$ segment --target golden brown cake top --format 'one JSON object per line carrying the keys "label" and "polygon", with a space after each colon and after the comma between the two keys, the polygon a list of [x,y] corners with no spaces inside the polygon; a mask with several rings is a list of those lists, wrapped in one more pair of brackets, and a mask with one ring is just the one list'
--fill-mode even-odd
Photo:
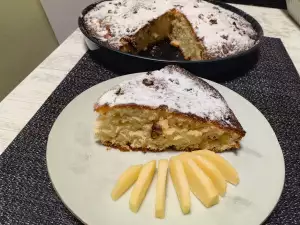
{"label": "golden brown cake top", "polygon": [[86,24],[96,38],[116,48],[121,47],[120,39],[123,37],[133,35],[141,28],[147,24],[152,20],[160,16],[171,9],[175,9],[184,14],[190,22],[198,37],[204,44],[210,57],[222,57],[236,53],[250,48],[256,43],[256,33],[250,23],[240,16],[230,11],[203,0],[113,0],[111,1],[104,1],[100,3],[93,9],[85,15],[85,20]]}
{"label": "golden brown cake top", "polygon": [[111,107],[116,106],[133,104],[135,105],[144,106],[155,109],[163,106],[172,112],[177,112],[188,115],[197,117],[205,120],[216,121],[227,127],[242,129],[236,118],[224,99],[219,92],[203,80],[176,66],[167,66],[165,68],[151,72],[145,72],[130,80],[126,80],[105,93],[100,97],[96,103],[96,108],[106,105]]}

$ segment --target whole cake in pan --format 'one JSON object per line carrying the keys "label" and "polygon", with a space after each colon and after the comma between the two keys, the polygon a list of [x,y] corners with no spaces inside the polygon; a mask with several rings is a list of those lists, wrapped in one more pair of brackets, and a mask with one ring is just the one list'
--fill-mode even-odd
{"label": "whole cake in pan", "polygon": [[111,47],[125,52],[134,53],[138,53],[161,40],[166,39],[170,40],[170,44],[179,48],[183,54],[186,60],[201,60],[225,57],[248,49],[255,45],[257,38],[257,34],[250,23],[237,14],[206,1],[202,0],[112,0],[110,1],[104,1],[98,4],[89,12],[84,17],[86,27],[91,35],[97,38],[100,42],[108,44]]}
{"label": "whole cake in pan", "polygon": [[239,148],[241,138],[246,134],[232,111],[228,106],[226,102],[219,92],[203,80],[176,66],[168,66],[163,69],[151,72],[145,72],[130,80],[126,80],[105,93],[99,98],[94,107],[95,110],[99,115],[96,122],[95,133],[96,139],[104,145],[118,148],[123,151],[137,150],[140,151],[155,151],[157,152],[171,150],[180,151],[191,151],[201,149],[208,149],[217,152]]}

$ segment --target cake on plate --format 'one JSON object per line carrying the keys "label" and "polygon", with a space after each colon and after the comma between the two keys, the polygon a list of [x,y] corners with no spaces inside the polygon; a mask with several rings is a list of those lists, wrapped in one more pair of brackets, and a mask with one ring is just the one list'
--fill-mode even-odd
{"label": "cake on plate", "polygon": [[84,16],[85,25],[91,35],[98,39],[102,43],[104,43],[113,48],[124,52],[137,53],[162,40],[168,39],[171,45],[178,47],[183,54],[186,60],[200,60],[224,57],[246,50],[254,46],[257,40],[257,34],[250,23],[240,16],[219,6],[203,0],[113,0],[109,1],[103,1],[98,4]]}
{"label": "cake on plate", "polygon": [[95,103],[94,110],[99,114],[96,122],[95,133],[96,139],[104,145],[117,148],[123,151],[137,150],[138,151],[153,151],[158,152],[170,150],[179,151],[190,151],[202,149],[208,149],[217,152],[239,148],[241,139],[245,134],[245,132],[232,111],[227,104],[225,100],[218,91],[203,80],[176,66],[168,66],[162,69],[150,72],[144,72],[130,80],[126,80],[103,94]]}

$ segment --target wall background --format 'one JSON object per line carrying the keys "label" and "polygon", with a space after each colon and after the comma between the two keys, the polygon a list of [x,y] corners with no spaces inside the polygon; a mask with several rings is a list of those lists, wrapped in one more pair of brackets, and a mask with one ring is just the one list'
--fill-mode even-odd
{"label": "wall background", "polygon": [[77,21],[79,16],[81,12],[84,8],[92,3],[98,0],[41,0],[42,5],[47,15],[54,32],[59,43],[62,43],[78,26]]}
{"label": "wall background", "polygon": [[16,86],[44,59],[58,46],[58,43],[53,32],[39,0],[0,0],[0,101]]}

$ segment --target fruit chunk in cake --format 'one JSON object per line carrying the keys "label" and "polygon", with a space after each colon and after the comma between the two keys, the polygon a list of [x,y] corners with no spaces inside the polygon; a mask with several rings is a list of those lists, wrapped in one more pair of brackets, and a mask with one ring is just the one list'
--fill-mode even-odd
{"label": "fruit chunk in cake", "polygon": [[168,150],[183,151],[191,151],[199,149],[207,149],[215,151],[222,151],[239,148],[241,139],[245,134],[245,132],[224,99],[218,91],[201,79],[176,66],[168,66],[160,70],[144,73],[130,80],[125,81],[105,93],[100,97],[95,105],[95,111],[99,113],[96,124],[95,135],[98,141],[107,146],[115,147],[125,151],[133,150],[150,151],[164,151]]}

